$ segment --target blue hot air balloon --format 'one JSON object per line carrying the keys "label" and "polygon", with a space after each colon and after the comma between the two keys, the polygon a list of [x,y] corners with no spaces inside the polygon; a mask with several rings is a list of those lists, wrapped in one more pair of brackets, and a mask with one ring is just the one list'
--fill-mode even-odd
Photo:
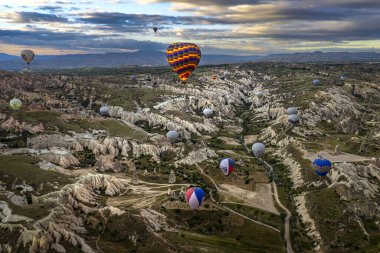
{"label": "blue hot air balloon", "polygon": [[312,166],[314,169],[314,171],[317,175],[322,177],[327,175],[331,169],[332,165],[330,161],[326,159],[318,158],[314,160]]}

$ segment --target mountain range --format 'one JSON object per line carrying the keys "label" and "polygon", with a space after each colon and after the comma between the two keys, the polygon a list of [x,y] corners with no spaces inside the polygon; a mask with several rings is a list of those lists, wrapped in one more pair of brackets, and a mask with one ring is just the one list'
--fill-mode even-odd
{"label": "mountain range", "polygon": [[[32,69],[65,69],[91,67],[103,67],[107,68],[114,67],[131,65],[146,66],[160,66],[167,65],[165,53],[161,51],[151,50],[140,50],[135,52],[117,53],[93,54],[46,55],[37,55],[31,65]],[[293,62],[380,62],[380,53],[372,52],[323,52],[317,51],[310,53],[276,54],[271,54],[264,56],[253,55],[251,56],[225,55],[203,55],[201,61],[201,65],[228,64],[255,61],[270,61]],[[18,70],[25,67],[24,62],[17,56],[0,53],[0,69],[11,70]]]}

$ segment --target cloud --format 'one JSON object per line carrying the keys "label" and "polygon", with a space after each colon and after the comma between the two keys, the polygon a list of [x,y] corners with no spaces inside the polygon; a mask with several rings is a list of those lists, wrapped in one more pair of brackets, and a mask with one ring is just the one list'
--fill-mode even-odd
{"label": "cloud", "polygon": [[62,7],[60,6],[41,6],[37,8],[40,10],[53,12],[57,12],[62,10]]}
{"label": "cloud", "polygon": [[6,15],[4,15],[5,18],[9,20],[10,23],[26,23],[45,22],[53,22],[51,23],[58,22],[68,22],[67,18],[60,17],[54,14],[47,14],[36,12],[16,12]]}

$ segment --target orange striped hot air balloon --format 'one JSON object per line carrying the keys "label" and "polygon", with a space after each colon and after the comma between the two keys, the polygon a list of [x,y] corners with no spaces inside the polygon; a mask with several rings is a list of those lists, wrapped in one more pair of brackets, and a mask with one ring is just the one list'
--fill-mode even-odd
{"label": "orange striped hot air balloon", "polygon": [[167,60],[173,69],[183,81],[187,80],[188,78],[198,65],[200,61],[201,57],[201,50],[196,44],[192,43],[186,43],[181,42],[177,43],[174,43],[169,46],[166,51]]}

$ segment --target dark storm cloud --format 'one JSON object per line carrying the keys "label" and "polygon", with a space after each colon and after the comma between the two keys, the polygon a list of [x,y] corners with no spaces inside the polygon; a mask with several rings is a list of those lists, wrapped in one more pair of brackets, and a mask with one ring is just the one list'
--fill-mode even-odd
{"label": "dark storm cloud", "polygon": [[42,6],[37,8],[40,10],[41,10],[53,12],[61,11],[62,9],[62,7],[60,6]]}
{"label": "dark storm cloud", "polygon": [[66,5],[74,4],[74,2],[70,2],[56,1],[55,4]]}
{"label": "dark storm cloud", "polygon": [[4,30],[0,30],[0,43],[31,46],[45,46],[51,48],[70,50],[80,50],[103,49],[112,49],[135,50],[145,49],[160,50],[166,49],[166,45],[161,43],[149,41],[139,41],[131,39],[127,39],[121,38],[117,35],[104,37],[100,35],[87,35],[79,33],[57,33],[45,30],[37,31]]}
{"label": "dark storm cloud", "polygon": [[25,23],[44,22],[68,22],[67,18],[60,17],[54,14],[47,14],[36,12],[16,12],[12,14],[7,16],[6,18],[10,20],[11,23]]}
{"label": "dark storm cloud", "polygon": [[85,13],[81,15],[82,16],[76,20],[85,23],[103,25],[107,25],[110,27],[114,27],[116,28],[121,26],[124,27],[130,26],[133,27],[138,27],[156,24],[164,25],[181,24],[181,25],[205,23],[211,23],[208,19],[204,18],[188,17],[183,17],[156,15],[134,14],[128,14],[116,12],[95,12],[93,13]]}

